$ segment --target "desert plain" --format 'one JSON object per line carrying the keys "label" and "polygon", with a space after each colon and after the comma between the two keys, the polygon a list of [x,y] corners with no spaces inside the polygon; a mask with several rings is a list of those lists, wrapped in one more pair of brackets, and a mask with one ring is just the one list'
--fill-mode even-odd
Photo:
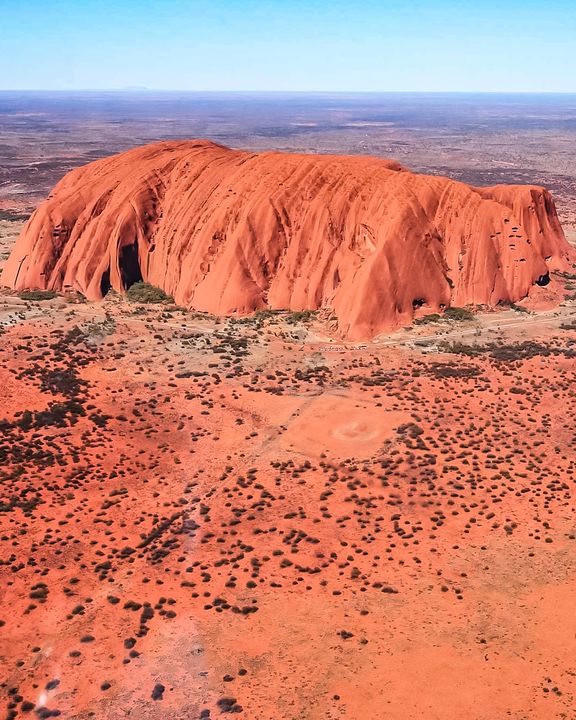
{"label": "desert plain", "polygon": [[[476,308],[452,319],[419,318],[413,326],[360,343],[343,342],[323,313],[263,312],[244,317],[221,317],[185,311],[172,303],[148,304],[111,292],[100,302],[86,302],[81,296],[34,296],[3,289],[0,298],[0,514],[1,520],[0,689],[5,717],[186,719],[234,716],[266,720],[469,718],[476,720],[576,718],[576,537],[574,487],[576,311],[576,271],[551,274],[551,281],[514,307]],[[2,110],[1,265],[30,211],[67,169],[139,142],[171,136],[208,136],[247,148],[381,153],[417,170],[444,174],[478,184],[509,181],[542,183],[554,192],[566,235],[573,239],[576,208],[574,141],[575,100],[563,99],[536,118],[524,108],[498,101],[483,110],[471,100],[365,99],[165,99],[165,109],[129,94],[114,101],[0,97]]]}

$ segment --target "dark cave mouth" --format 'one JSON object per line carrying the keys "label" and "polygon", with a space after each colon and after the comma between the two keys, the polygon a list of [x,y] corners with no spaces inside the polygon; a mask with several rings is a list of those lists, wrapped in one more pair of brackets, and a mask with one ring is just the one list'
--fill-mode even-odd
{"label": "dark cave mouth", "polygon": [[[122,289],[126,291],[135,283],[143,281],[139,259],[138,246],[137,242],[131,244],[125,245],[120,249],[119,258],[119,269]],[[100,282],[100,292],[102,297],[105,297],[111,289],[110,270],[109,266],[102,274]]]}
{"label": "dark cave mouth", "polygon": [[110,277],[110,269],[108,268],[102,275],[100,282],[100,292],[102,297],[106,296],[111,288]]}
{"label": "dark cave mouth", "polygon": [[139,259],[138,246],[138,242],[128,245],[124,245],[121,249],[119,259],[119,267],[122,285],[124,290],[128,290],[133,284],[143,281]]}

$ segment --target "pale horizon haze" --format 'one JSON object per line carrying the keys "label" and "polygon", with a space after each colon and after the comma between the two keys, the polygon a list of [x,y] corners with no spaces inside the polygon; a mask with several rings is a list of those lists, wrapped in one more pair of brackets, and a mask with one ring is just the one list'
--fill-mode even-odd
{"label": "pale horizon haze", "polygon": [[576,92],[576,10],[569,0],[553,0],[547,4],[534,0],[486,0],[480,3],[463,0],[438,0],[343,2],[339,0],[215,0],[211,2],[172,0],[141,2],[134,0],[66,0],[40,1],[0,0],[3,33],[0,56],[3,69],[0,90],[111,90],[138,89],[186,91],[429,92]]}

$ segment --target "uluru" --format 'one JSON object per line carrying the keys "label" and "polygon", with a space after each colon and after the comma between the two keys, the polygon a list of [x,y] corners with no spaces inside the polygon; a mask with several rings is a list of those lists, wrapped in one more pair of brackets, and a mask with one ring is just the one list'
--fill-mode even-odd
{"label": "uluru", "polygon": [[413,173],[394,161],[374,157],[241,151],[203,140],[155,142],[69,171],[29,219],[5,266],[1,283],[21,291],[32,288],[80,292],[93,301],[103,297],[111,287],[120,293],[141,279],[166,291],[182,306],[218,315],[247,314],[260,309],[327,310],[336,318],[339,334],[348,339],[364,339],[411,322],[416,309],[423,306],[435,312],[450,306],[510,304],[526,296],[534,284],[546,284],[550,271],[567,269],[569,250],[550,193],[539,186],[525,185],[470,186],[448,178]]}

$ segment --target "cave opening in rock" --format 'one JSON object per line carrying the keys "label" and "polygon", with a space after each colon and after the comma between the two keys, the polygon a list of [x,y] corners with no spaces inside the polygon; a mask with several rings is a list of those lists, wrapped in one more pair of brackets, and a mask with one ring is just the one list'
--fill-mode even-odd
{"label": "cave opening in rock", "polygon": [[134,244],[122,246],[119,259],[119,266],[123,288],[127,290],[135,283],[143,280],[139,261],[138,248],[138,242],[132,243]]}
{"label": "cave opening in rock", "polygon": [[536,283],[536,284],[540,286],[545,286],[549,284],[550,280],[549,272],[542,275],[537,278]]}
{"label": "cave opening in rock", "polygon": [[111,287],[110,280],[110,269],[108,268],[102,275],[100,283],[100,291],[102,296],[105,296],[109,291]]}

